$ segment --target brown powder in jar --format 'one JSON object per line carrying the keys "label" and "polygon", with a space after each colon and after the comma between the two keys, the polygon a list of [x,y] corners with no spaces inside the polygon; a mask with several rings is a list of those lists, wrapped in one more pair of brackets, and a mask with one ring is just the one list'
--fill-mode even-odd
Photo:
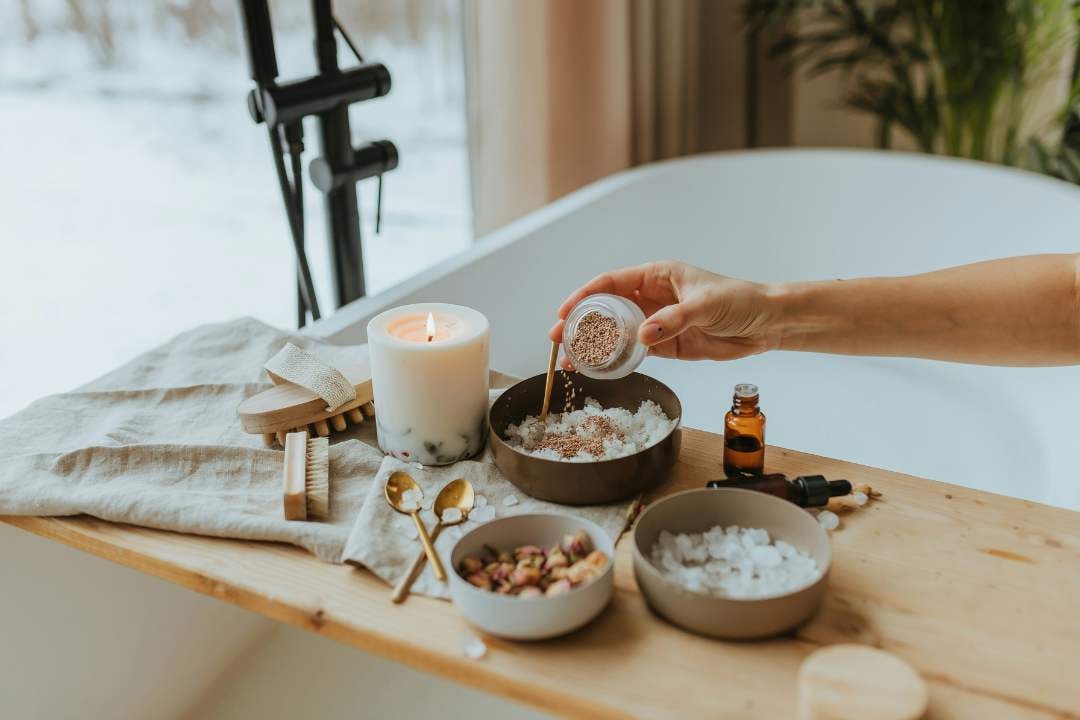
{"label": "brown powder in jar", "polygon": [[578,322],[570,346],[571,351],[582,363],[594,367],[603,365],[617,349],[623,334],[615,319],[594,310],[586,314]]}

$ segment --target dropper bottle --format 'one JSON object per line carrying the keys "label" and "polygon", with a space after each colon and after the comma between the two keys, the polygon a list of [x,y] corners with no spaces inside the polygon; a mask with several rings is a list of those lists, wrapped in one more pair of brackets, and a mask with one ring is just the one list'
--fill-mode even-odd
{"label": "dropper bottle", "polygon": [[756,385],[748,383],[735,384],[731,410],[725,415],[723,462],[725,473],[729,477],[742,473],[750,473],[759,474],[763,472],[765,451],[765,430],[766,418],[759,406],[759,391]]}
{"label": "dropper bottle", "polygon": [[802,507],[821,507],[826,505],[831,497],[850,495],[852,491],[852,484],[846,480],[828,480],[822,475],[799,476],[790,481],[782,473],[763,475],[742,474],[723,480],[710,481],[706,486],[712,488],[736,488],[764,492],[794,503]]}

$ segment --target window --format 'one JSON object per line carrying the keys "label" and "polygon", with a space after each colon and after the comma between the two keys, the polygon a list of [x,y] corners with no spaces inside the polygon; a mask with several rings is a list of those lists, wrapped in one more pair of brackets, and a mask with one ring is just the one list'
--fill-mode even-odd
{"label": "window", "polygon": [[[283,327],[295,327],[294,255],[264,127],[253,124],[244,104],[251,87],[235,0],[158,0],[120,3],[101,0],[21,0],[0,5],[0,152],[10,168],[0,186],[0,234],[5,252],[0,290],[1,367],[11,370],[0,383],[0,417],[40,395],[65,390],[196,324],[249,315]],[[367,59],[386,63],[394,83],[389,96],[351,107],[354,142],[387,138],[398,146],[401,166],[385,176],[381,235],[374,235],[376,181],[359,185],[368,292],[375,293],[465,248],[471,241],[460,3],[456,0],[379,0],[362,3],[337,1],[334,13]],[[315,71],[309,3],[298,0],[271,3],[281,80],[300,78]],[[318,134],[314,125],[305,128],[305,213],[308,250],[323,313],[333,308],[322,196],[306,178],[306,164],[318,155]],[[342,67],[356,64],[346,43],[337,43]]]}

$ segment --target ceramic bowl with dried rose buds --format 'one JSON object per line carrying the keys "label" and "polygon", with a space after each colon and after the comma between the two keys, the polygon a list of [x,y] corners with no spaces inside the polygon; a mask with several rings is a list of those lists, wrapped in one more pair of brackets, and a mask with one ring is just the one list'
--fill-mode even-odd
{"label": "ceramic bowl with dried rose buds", "polygon": [[452,572],[448,572],[451,598],[468,621],[486,632],[506,638],[531,640],[559,636],[580,628],[601,613],[612,597],[614,584],[613,562],[615,545],[605,530],[583,518],[558,514],[526,514],[506,517],[489,522],[464,535],[455,545],[451,553]]}

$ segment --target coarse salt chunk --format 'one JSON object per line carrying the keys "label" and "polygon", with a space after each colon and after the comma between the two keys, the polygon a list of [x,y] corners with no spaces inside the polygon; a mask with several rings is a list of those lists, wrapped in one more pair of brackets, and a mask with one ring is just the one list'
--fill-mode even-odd
{"label": "coarse salt chunk", "polygon": [[477,509],[482,509],[488,505],[488,498],[480,493],[475,496],[474,504]]}
{"label": "coarse salt chunk", "polygon": [[484,658],[487,652],[487,647],[483,640],[474,635],[467,635],[463,637],[462,647],[462,651],[465,656],[471,659],[478,660]]}
{"label": "coarse salt chunk", "polygon": [[818,522],[825,530],[832,530],[838,528],[840,523],[840,517],[835,513],[828,510],[822,510],[817,517]]}
{"label": "coarse salt chunk", "polygon": [[869,498],[866,493],[857,491],[853,493],[851,497],[854,503],[859,506],[862,506],[867,504]]}
{"label": "coarse salt chunk", "polygon": [[458,507],[450,507],[443,510],[441,520],[445,523],[455,523],[460,521],[463,517],[462,512]]}
{"label": "coarse salt chunk", "polygon": [[514,495],[508,495],[503,499],[502,504],[507,507],[510,507],[518,504],[518,498]]}
{"label": "coarse salt chunk", "polygon": [[495,507],[488,505],[481,508],[478,508],[470,514],[470,518],[478,522],[486,522],[492,520],[495,516]]}

